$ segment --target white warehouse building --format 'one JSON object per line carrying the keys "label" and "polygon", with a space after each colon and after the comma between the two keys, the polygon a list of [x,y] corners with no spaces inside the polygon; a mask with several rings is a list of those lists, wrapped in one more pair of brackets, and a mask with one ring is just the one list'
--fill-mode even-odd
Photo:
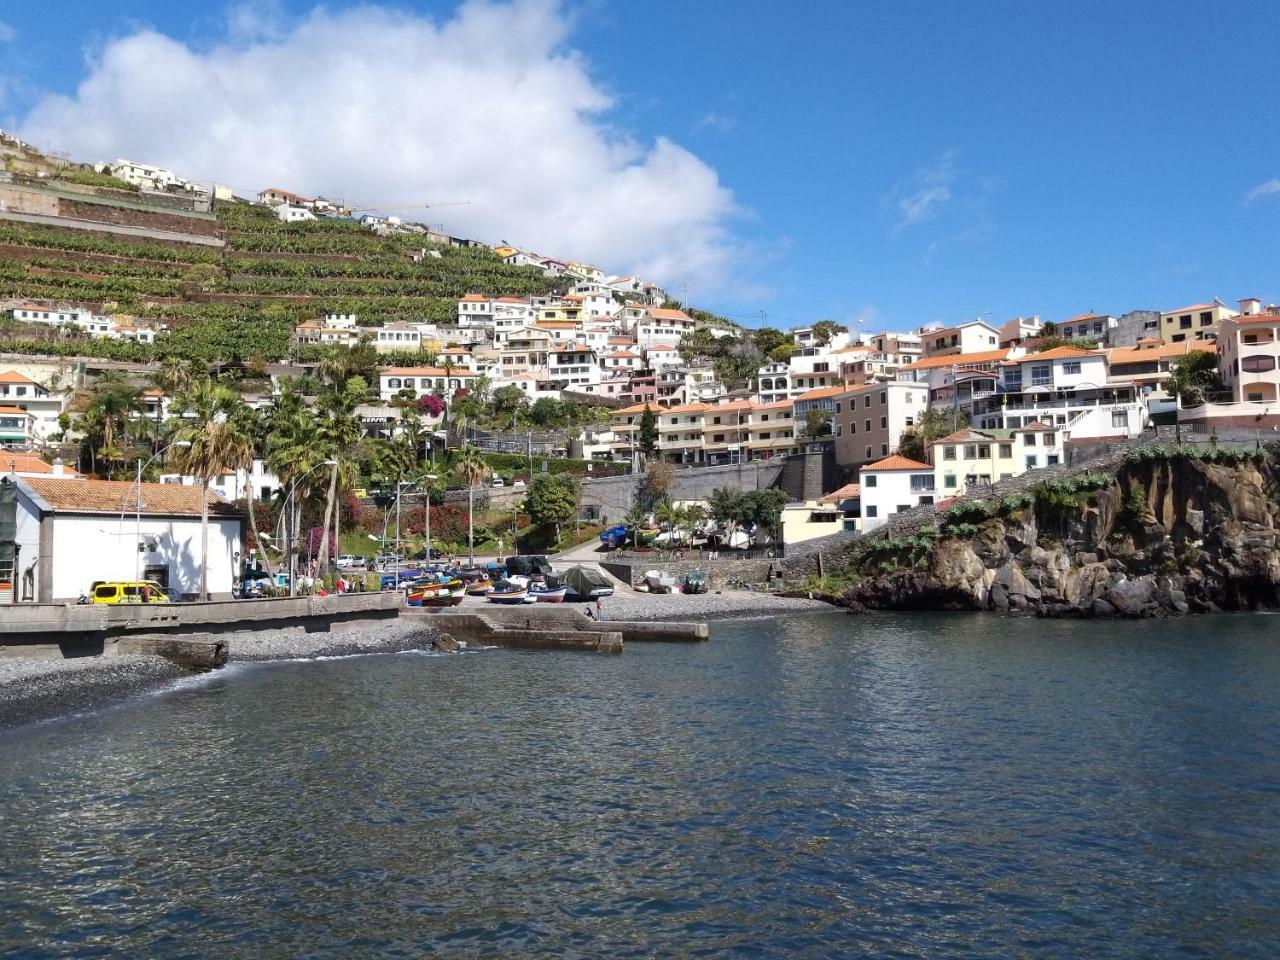
{"label": "white warehouse building", "polygon": [[[88,593],[94,581],[153,580],[185,598],[196,598],[199,591],[201,548],[201,490],[181,485],[69,478],[8,476],[0,484],[0,550],[19,602],[64,603]],[[213,599],[230,599],[242,542],[242,516],[235,507],[211,493],[209,497],[208,589]]]}

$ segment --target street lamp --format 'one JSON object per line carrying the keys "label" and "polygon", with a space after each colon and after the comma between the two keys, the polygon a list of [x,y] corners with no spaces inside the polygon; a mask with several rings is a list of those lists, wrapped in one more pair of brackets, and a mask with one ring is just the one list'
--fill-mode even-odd
{"label": "street lamp", "polygon": [[328,459],[317,463],[295,479],[288,489],[284,504],[284,510],[289,522],[290,534],[288,539],[289,561],[289,588],[291,597],[297,596],[296,587],[296,541],[297,525],[290,507],[296,488],[308,475],[321,467],[336,465],[336,460]]}
{"label": "street lamp", "polygon": [[188,448],[192,446],[191,440],[177,440],[167,445],[153,455],[145,462],[138,458],[135,485],[135,583],[140,580],[142,546],[140,514],[143,504],[141,498],[141,486],[143,473],[146,467],[171,449],[178,447]]}
{"label": "street lamp", "polygon": [[[401,500],[404,487],[412,487],[425,480],[432,481],[438,479],[435,474],[428,473],[409,481],[399,481],[397,485],[396,506],[396,535],[395,539],[397,555],[399,555],[401,543]],[[427,559],[430,560],[430,494],[428,490],[426,506],[426,539]]]}

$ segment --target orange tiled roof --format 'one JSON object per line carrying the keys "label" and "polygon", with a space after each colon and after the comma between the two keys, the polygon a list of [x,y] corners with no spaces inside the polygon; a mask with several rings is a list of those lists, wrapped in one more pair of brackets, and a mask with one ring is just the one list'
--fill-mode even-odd
{"label": "orange tiled roof", "polygon": [[[8,454],[0,454],[0,469],[22,474],[52,474],[53,467],[34,454],[24,453],[12,453]],[[64,476],[73,477],[79,474],[72,467],[63,465]]]}
{"label": "orange tiled roof", "polygon": [[625,407],[616,409],[612,411],[613,415],[622,414],[642,413],[646,408],[653,409],[656,414],[658,412],[657,408],[652,404],[648,402],[644,402]]}
{"label": "orange tiled roof", "polygon": [[[1111,366],[1149,361],[1184,355],[1191,352],[1200,351],[1211,353],[1217,353],[1216,344],[1211,341],[1187,341],[1176,343],[1161,343],[1155,346],[1126,348],[1115,348],[1110,351],[1109,358]],[[1279,315],[1274,320],[1280,321]]]}
{"label": "orange tiled roof", "polygon": [[440,367],[403,367],[399,368],[391,368],[381,371],[381,376],[394,376],[463,377],[475,376],[475,374],[465,368],[454,368],[451,373]]}
{"label": "orange tiled roof", "polygon": [[665,308],[648,308],[648,314],[655,319],[668,320],[690,321],[693,319],[681,310]]}
{"label": "orange tiled roof", "polygon": [[996,350],[934,357],[923,359],[903,366],[900,370],[907,371],[942,368],[969,364],[998,362],[1007,358],[1010,351],[1005,348]]}
{"label": "orange tiled roof", "polygon": [[16,371],[7,371],[0,374],[0,383],[27,384],[34,384],[38,386],[37,382]]}
{"label": "orange tiled roof", "polygon": [[819,499],[819,502],[827,502],[855,498],[860,496],[860,484],[855,482],[845,485],[830,493],[826,494]]}
{"label": "orange tiled roof", "polygon": [[[126,506],[131,513],[136,507],[138,486],[132,481],[108,481],[74,478],[31,477],[22,481],[57,513],[119,514]],[[142,514],[152,516],[184,516],[199,517],[201,510],[201,487],[175,484],[143,483],[141,487]],[[208,495],[210,516],[239,517],[241,513],[233,506],[210,490]]]}
{"label": "orange tiled roof", "polygon": [[1222,306],[1221,304],[1207,303],[1199,303],[1190,305],[1167,311],[1163,311],[1164,315],[1185,313],[1197,311],[1212,310]]}
{"label": "orange tiled roof", "polygon": [[1035,353],[1030,353],[1017,359],[1019,363],[1023,363],[1047,360],[1068,359],[1075,359],[1094,356],[1104,356],[1101,352],[1063,345],[1046,351]]}
{"label": "orange tiled roof", "polygon": [[16,407],[6,406],[0,406],[0,414],[7,415],[33,416],[27,411]]}
{"label": "orange tiled roof", "polygon": [[916,461],[896,454],[861,468],[861,472],[872,471],[876,472],[933,470],[932,465]]}
{"label": "orange tiled roof", "polygon": [[844,383],[832,386],[813,389],[795,398],[795,402],[807,400],[817,400],[836,396],[844,393],[849,388]]}

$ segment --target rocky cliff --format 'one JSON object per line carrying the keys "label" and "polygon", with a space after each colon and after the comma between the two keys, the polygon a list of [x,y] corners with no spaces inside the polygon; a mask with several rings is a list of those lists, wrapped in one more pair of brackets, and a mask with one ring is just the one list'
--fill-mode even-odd
{"label": "rocky cliff", "polygon": [[1280,555],[1277,551],[1280,480],[1280,461],[1274,451],[1217,451],[1204,455],[1152,453],[1130,459],[1114,471],[1053,480],[1022,493],[985,501],[966,501],[938,514],[934,521],[905,532],[856,540],[849,554],[840,601],[852,608],[1022,611],[1047,616],[1139,617],[1280,606]]}

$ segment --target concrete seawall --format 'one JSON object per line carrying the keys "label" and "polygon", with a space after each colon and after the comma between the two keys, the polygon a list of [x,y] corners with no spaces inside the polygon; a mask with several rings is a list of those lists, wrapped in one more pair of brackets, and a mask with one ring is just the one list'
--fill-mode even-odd
{"label": "concrete seawall", "polygon": [[369,593],[335,596],[172,604],[80,605],[25,604],[0,606],[0,656],[62,658],[137,653],[160,655],[187,667],[204,668],[219,666],[227,660],[226,646],[217,636],[245,630],[298,627],[308,632],[325,632],[339,622],[391,620],[398,616],[404,599],[399,593]]}
{"label": "concrete seawall", "polygon": [[537,649],[572,649],[596,652],[621,653],[624,642],[700,642],[708,639],[709,633],[706,623],[688,623],[610,620],[595,621],[575,608],[553,609],[543,607],[535,611],[516,607],[470,612],[447,610],[408,610],[405,615],[419,617],[443,632],[458,639],[495,645]]}

